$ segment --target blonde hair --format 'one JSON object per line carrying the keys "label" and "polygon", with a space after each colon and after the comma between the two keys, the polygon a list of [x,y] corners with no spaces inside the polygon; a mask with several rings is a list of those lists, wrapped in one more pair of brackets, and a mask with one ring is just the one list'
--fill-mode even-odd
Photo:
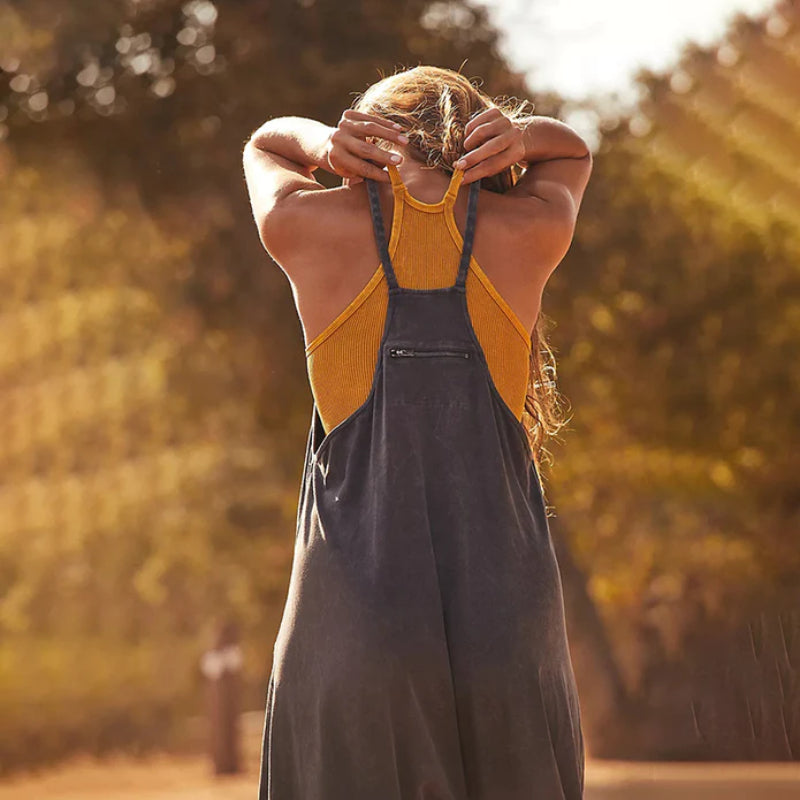
{"label": "blonde hair", "polygon": [[[356,97],[352,105],[353,110],[374,114],[401,125],[409,138],[408,149],[414,158],[430,168],[452,173],[455,163],[464,153],[465,126],[472,117],[489,108],[496,107],[517,124],[526,124],[532,116],[525,109],[530,102],[504,97],[492,98],[485,94],[460,72],[432,66],[419,66],[399,71],[374,83]],[[569,420],[562,417],[562,398],[556,386],[556,363],[553,351],[547,341],[545,329],[545,318],[540,311],[531,339],[530,377],[522,420],[533,458],[540,472],[544,462],[552,463],[552,455],[545,445],[546,438],[555,436]],[[482,179],[481,187],[502,194],[515,184],[522,172],[518,165],[512,165],[499,173]],[[372,139],[376,145],[390,149],[391,144],[382,139]]]}

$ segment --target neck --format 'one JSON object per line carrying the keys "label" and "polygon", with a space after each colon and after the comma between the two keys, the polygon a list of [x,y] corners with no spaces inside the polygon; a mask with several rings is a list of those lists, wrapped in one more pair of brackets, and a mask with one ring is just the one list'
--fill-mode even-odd
{"label": "neck", "polygon": [[414,197],[423,202],[430,203],[438,202],[449,188],[452,177],[451,173],[440,167],[431,167],[411,155],[407,149],[396,148],[405,158],[396,168],[401,179],[406,188]]}

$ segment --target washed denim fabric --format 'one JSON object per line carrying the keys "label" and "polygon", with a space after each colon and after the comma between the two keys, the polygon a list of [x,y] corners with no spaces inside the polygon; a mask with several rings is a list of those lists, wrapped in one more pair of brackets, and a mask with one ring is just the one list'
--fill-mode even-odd
{"label": "washed denim fabric", "polygon": [[258,800],[579,800],[584,794],[584,747],[578,698],[568,650],[561,584],[537,472],[522,425],[497,391],[468,313],[465,287],[475,228],[479,181],[471,183],[460,265],[454,286],[424,290],[399,287],[390,258],[376,184],[366,179],[374,231],[389,290],[389,304],[371,390],[363,404],[326,434],[315,403],[309,430],[299,499],[293,568],[268,686]]}

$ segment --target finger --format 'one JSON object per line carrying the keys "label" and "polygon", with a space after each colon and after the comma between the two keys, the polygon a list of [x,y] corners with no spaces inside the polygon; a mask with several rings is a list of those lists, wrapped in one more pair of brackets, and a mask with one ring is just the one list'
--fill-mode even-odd
{"label": "finger", "polygon": [[475,128],[486,123],[498,118],[499,116],[503,116],[502,112],[496,107],[491,107],[482,111],[470,119],[465,127],[465,136],[469,135]]}
{"label": "finger", "polygon": [[352,145],[349,150],[361,158],[373,160],[385,165],[392,164],[398,164],[402,162],[403,158],[401,154],[388,151],[376,145],[365,142],[358,139],[353,139]]}
{"label": "finger", "polygon": [[408,142],[408,137],[385,120],[381,122],[369,121],[363,121],[343,120],[340,124],[340,128],[347,131],[349,134],[358,138],[365,139],[370,136],[393,141],[400,144],[404,144]]}
{"label": "finger", "polygon": [[361,169],[359,173],[363,178],[370,178],[377,181],[385,183],[390,183],[391,179],[387,171],[364,160],[361,164]]}
{"label": "finger", "polygon": [[506,134],[502,134],[489,140],[474,150],[467,153],[458,160],[457,164],[460,169],[466,170],[491,156],[503,151],[509,147],[513,139],[512,135]]}
{"label": "finger", "polygon": [[370,136],[374,136],[392,141],[401,144],[407,144],[409,140],[408,136],[400,129],[395,129],[392,124],[385,122],[382,124],[371,122],[365,122],[353,123],[358,126],[359,134],[363,138]]}
{"label": "finger", "polygon": [[339,124],[343,121],[357,121],[370,122],[398,130],[402,129],[402,125],[387,120],[379,115],[356,111],[352,109],[347,109],[343,114]]}
{"label": "finger", "polygon": [[485,160],[470,169],[466,170],[462,179],[462,184],[468,184],[484,177],[489,177],[500,172],[512,163],[508,151],[504,151]]}
{"label": "finger", "polygon": [[464,148],[467,150],[472,150],[483,142],[495,136],[498,136],[508,131],[512,130],[513,126],[510,120],[504,116],[490,120],[485,123],[478,126],[464,139]]}
{"label": "finger", "polygon": [[358,158],[357,156],[347,155],[343,160],[344,169],[351,173],[353,177],[368,177],[380,182],[390,182],[391,179],[388,173],[379,166],[373,165],[369,161]]}

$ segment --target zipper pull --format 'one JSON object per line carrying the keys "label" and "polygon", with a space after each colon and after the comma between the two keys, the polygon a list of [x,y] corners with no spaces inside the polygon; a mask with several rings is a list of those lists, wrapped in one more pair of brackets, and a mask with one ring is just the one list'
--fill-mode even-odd
{"label": "zipper pull", "polygon": [[415,356],[415,351],[411,349],[395,348],[390,349],[390,353],[393,357],[400,356]]}

